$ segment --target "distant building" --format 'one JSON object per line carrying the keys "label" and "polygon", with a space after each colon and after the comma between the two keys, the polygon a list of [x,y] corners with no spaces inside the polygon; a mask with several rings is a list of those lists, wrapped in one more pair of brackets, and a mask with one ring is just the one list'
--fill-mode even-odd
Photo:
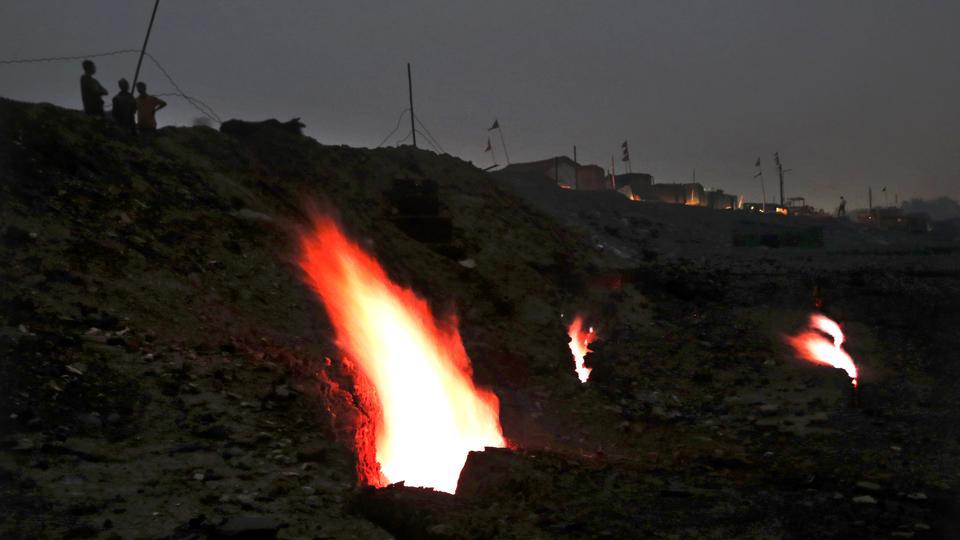
{"label": "distant building", "polygon": [[673,184],[675,183],[661,183],[646,186],[634,191],[634,200],[653,202],[661,202],[671,204],[678,204],[690,206],[706,206],[706,198],[705,191],[701,184],[697,183]]}
{"label": "distant building", "polygon": [[738,195],[725,193],[723,190],[706,191],[706,206],[710,208],[722,210],[730,210],[739,209],[742,204],[742,198]]}
{"label": "distant building", "polygon": [[628,186],[633,193],[638,193],[652,185],[654,179],[652,175],[644,173],[625,173],[616,175],[616,188],[619,190]]}
{"label": "distant building", "polygon": [[595,165],[581,165],[566,156],[559,156],[534,162],[516,163],[504,167],[500,172],[510,174],[523,174],[539,176],[544,176],[557,183],[560,187],[568,189],[595,190],[609,189],[613,187],[606,181],[603,168]]}
{"label": "distant building", "polygon": [[604,190],[612,187],[606,178],[604,169],[596,165],[581,165],[577,170],[577,184],[576,189],[585,190]]}

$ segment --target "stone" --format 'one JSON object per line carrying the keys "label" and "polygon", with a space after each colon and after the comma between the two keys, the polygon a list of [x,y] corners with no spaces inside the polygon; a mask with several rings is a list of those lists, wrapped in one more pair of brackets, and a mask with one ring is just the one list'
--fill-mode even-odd
{"label": "stone", "polygon": [[865,481],[861,481],[856,483],[856,487],[861,490],[866,491],[874,492],[878,492],[882,489],[880,485],[873,482]]}
{"label": "stone", "polygon": [[859,495],[861,496],[856,496],[852,498],[852,502],[859,504],[876,504],[877,500],[873,497],[869,495]]}
{"label": "stone", "polygon": [[780,406],[775,403],[766,403],[761,405],[758,409],[761,414],[767,416],[776,414],[780,410]]}
{"label": "stone", "polygon": [[216,539],[247,540],[272,540],[276,538],[279,531],[284,525],[280,522],[270,518],[259,516],[242,515],[228,518],[213,531],[212,537]]}

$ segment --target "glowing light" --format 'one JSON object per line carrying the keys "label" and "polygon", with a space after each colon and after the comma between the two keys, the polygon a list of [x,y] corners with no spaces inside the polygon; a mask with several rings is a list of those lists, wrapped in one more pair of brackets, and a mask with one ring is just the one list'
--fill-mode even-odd
{"label": "glowing light", "polygon": [[574,369],[581,383],[586,383],[593,368],[584,366],[584,358],[587,353],[592,352],[588,347],[589,344],[596,340],[596,334],[591,326],[587,331],[583,331],[583,322],[581,316],[576,316],[568,329],[568,335],[570,338],[569,346],[573,356],[574,362]]}
{"label": "glowing light", "polygon": [[831,366],[845,371],[851,379],[853,386],[857,387],[858,371],[853,360],[842,347],[845,337],[841,328],[836,322],[820,314],[815,314],[810,317],[808,329],[795,336],[790,336],[786,339],[794,348],[799,357],[812,362]]}
{"label": "glowing light", "polygon": [[[382,477],[370,472],[364,480],[374,485],[404,481],[407,485],[454,492],[468,452],[505,446],[499,419],[499,401],[494,393],[474,386],[470,362],[458,332],[455,318],[438,325],[425,301],[413,292],[392,282],[377,261],[345,236],[330,217],[315,217],[313,230],[302,236],[300,265],[308,283],[321,299],[336,332],[337,345],[346,356],[358,366],[357,390],[373,396],[381,410],[374,411],[376,456]],[[372,445],[357,443],[358,453]]]}

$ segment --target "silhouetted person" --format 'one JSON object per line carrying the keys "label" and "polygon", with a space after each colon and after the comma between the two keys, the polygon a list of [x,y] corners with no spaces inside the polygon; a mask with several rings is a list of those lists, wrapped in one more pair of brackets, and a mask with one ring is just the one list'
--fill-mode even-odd
{"label": "silhouetted person", "polygon": [[168,104],[161,99],[148,94],[146,90],[146,84],[138,81],[137,86],[138,95],[136,99],[137,109],[137,125],[141,132],[146,131],[153,131],[157,128],[155,113],[166,106]]}
{"label": "silhouetted person", "polygon": [[136,133],[135,116],[137,108],[137,103],[134,97],[130,91],[129,84],[126,79],[120,79],[118,83],[120,90],[112,99],[112,114],[115,121],[124,129],[131,133]]}
{"label": "silhouetted person", "polygon": [[93,76],[96,72],[96,67],[93,61],[88,60],[84,60],[82,64],[84,72],[81,78],[81,93],[84,111],[86,114],[103,117],[104,115],[104,104],[102,96],[109,94]]}
{"label": "silhouetted person", "polygon": [[843,196],[841,196],[840,199],[840,203],[837,210],[837,216],[840,217],[845,217],[846,213],[846,202]]}

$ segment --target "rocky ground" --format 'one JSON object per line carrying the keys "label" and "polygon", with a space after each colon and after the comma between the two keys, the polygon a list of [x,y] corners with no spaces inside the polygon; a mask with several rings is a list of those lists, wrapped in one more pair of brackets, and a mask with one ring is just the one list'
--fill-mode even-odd
{"label": "rocky ground", "polygon": [[[955,239],[876,232],[832,220],[822,223],[628,203],[605,193],[577,193],[490,176],[455,158],[407,148],[372,150],[327,146],[281,129],[251,130],[231,137],[206,128],[163,128],[152,141],[130,139],[111,126],[56,107],[0,101],[0,330],[0,536],[16,538],[602,538],[957,537],[959,463],[957,370],[960,248]],[[455,311],[478,379],[501,397],[503,431],[515,448],[471,454],[456,496],[400,486],[377,490],[357,485],[350,432],[364,412],[353,406],[328,320],[294,265],[296,233],[306,222],[310,204],[336,210],[347,229],[374,252],[393,278],[423,294],[439,314]],[[855,396],[844,373],[798,361],[782,342],[812,311],[815,286],[848,332],[848,349],[862,368],[862,386]],[[436,179],[444,216],[452,220],[454,243],[441,249],[420,242],[393,226],[386,191],[395,176]],[[734,231],[824,226],[825,247],[815,249],[731,248]],[[591,381],[581,386],[573,372],[564,325],[577,312],[598,328]]]}

